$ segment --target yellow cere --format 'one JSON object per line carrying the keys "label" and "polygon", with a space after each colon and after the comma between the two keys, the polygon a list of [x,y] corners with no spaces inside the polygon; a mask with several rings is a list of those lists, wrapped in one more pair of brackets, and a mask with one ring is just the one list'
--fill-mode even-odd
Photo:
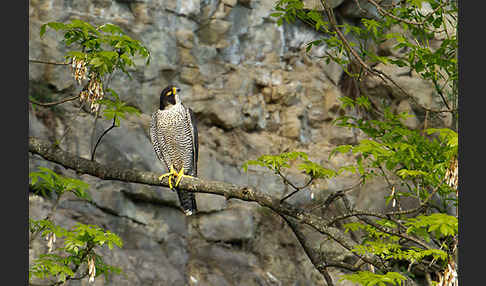
{"label": "yellow cere", "polygon": [[172,90],[172,92],[175,96],[176,92],[176,87],[173,87]]}

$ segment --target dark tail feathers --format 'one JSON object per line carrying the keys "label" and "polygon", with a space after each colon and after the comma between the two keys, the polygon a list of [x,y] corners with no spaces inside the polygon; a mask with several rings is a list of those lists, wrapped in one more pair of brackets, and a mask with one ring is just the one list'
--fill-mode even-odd
{"label": "dark tail feathers", "polygon": [[192,215],[194,215],[197,211],[197,207],[195,197],[195,193],[186,191],[180,190],[176,188],[176,192],[177,192],[180,204],[184,212],[187,216]]}

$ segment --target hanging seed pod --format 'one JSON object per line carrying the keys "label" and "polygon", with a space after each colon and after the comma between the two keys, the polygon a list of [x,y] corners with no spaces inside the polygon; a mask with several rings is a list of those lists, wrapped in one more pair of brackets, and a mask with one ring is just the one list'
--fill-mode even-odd
{"label": "hanging seed pod", "polygon": [[93,283],[95,279],[96,273],[95,261],[94,261],[93,257],[89,257],[91,258],[88,258],[88,269],[89,283]]}
{"label": "hanging seed pod", "polygon": [[457,158],[453,158],[450,163],[450,165],[446,172],[445,176],[446,182],[449,186],[457,190],[458,188],[458,162]]}
{"label": "hanging seed pod", "polygon": [[75,57],[73,57],[71,65],[71,69],[74,79],[79,83],[77,84],[81,84],[81,81],[86,79],[87,71],[87,67],[86,62],[84,59],[80,59]]}
{"label": "hanging seed pod", "polygon": [[84,101],[90,104],[90,110],[92,113],[98,111],[101,105],[95,101],[100,100],[104,97],[103,85],[97,74],[91,73],[89,76],[89,81],[85,87],[80,94],[80,101],[82,102]]}

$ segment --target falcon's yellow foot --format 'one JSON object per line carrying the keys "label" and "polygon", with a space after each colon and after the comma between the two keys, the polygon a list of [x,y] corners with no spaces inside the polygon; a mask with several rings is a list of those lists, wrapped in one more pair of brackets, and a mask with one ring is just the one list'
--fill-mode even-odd
{"label": "falcon's yellow foot", "polygon": [[176,174],[177,178],[175,186],[177,187],[182,179],[184,177],[193,178],[195,178],[189,175],[185,175],[184,172],[184,167],[182,167],[180,171]]}
{"label": "falcon's yellow foot", "polygon": [[[175,170],[172,165],[171,165],[169,169],[169,172],[164,174],[159,177],[159,180],[161,180],[165,177],[168,177],[169,188],[172,190],[173,188],[172,183],[172,179],[173,177],[177,177],[179,175]],[[176,185],[177,187],[177,184]]]}

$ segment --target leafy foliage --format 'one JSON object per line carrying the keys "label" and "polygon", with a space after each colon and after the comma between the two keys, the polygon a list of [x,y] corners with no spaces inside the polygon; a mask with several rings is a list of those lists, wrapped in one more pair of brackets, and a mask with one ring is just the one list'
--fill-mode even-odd
{"label": "leafy foliage", "polygon": [[[397,196],[409,196],[414,197],[422,201],[428,198],[430,191],[435,188],[439,189],[438,193],[442,198],[444,211],[448,206],[449,201],[457,203],[455,198],[450,198],[450,194],[456,191],[443,182],[450,161],[457,155],[457,133],[449,129],[428,129],[424,131],[428,134],[439,133],[438,137],[426,137],[419,131],[410,129],[403,125],[400,120],[405,118],[406,114],[395,115],[385,108],[384,120],[369,120],[348,116],[342,116],[336,120],[336,125],[359,129],[371,138],[360,141],[356,146],[342,145],[332,150],[331,157],[337,153],[352,153],[358,155],[356,169],[365,178],[384,174],[384,170],[388,170],[401,179],[410,181],[403,181],[402,185],[408,187],[408,192],[397,192]],[[366,159],[367,168],[363,167]],[[428,189],[423,187],[427,185]]]}
{"label": "leafy foliage", "polygon": [[290,161],[299,160],[303,161],[298,165],[298,169],[302,171],[306,174],[313,178],[330,178],[336,176],[337,172],[327,168],[325,168],[318,164],[308,159],[308,155],[303,152],[287,152],[277,155],[264,155],[260,156],[257,160],[250,160],[244,163],[242,167],[246,173],[249,165],[256,165],[268,168],[278,174],[283,168],[290,168]]}
{"label": "leafy foliage", "polygon": [[51,254],[41,254],[38,258],[33,261],[34,263],[31,267],[29,274],[29,281],[32,277],[32,275],[42,279],[45,279],[51,276],[58,277],[60,282],[64,282],[68,276],[72,276],[75,274],[72,270],[67,264],[65,259],[57,255]]}
{"label": "leafy foliage", "polygon": [[[53,223],[52,216],[61,197],[67,192],[71,192],[79,198],[91,200],[88,193],[89,185],[77,179],[62,176],[47,168],[39,167],[39,171],[29,173],[31,187],[45,196],[53,192],[57,195],[57,199],[46,219],[36,220],[29,218],[29,229],[31,236],[31,242],[39,235],[48,239],[48,252],[34,259],[29,271],[29,281],[34,277],[44,279],[53,277],[57,279],[56,285],[71,279],[81,279],[88,276],[89,282],[93,282],[94,278],[100,275],[104,275],[106,280],[112,274],[121,274],[121,269],[105,263],[102,256],[96,253],[96,249],[106,246],[111,250],[114,246],[122,247],[122,241],[118,235],[94,225],[87,225],[79,223],[70,229],[66,229]],[[91,112],[98,112],[101,105],[105,107],[102,114],[105,119],[114,121],[114,126],[120,126],[120,120],[125,119],[128,114],[140,115],[139,110],[126,104],[113,89],[108,88],[108,83],[115,71],[120,70],[130,77],[129,68],[134,67],[137,59],[144,59],[147,66],[150,62],[150,54],[147,48],[140,42],[126,35],[120,27],[109,23],[99,26],[95,26],[81,20],[75,19],[68,23],[50,22],[41,26],[40,37],[44,36],[48,29],[63,33],[62,41],[71,49],[65,56],[66,61],[70,61],[74,78],[79,84],[88,79],[79,95],[80,100],[91,104]],[[55,239],[61,239],[64,245],[53,250]],[[108,132],[111,128],[105,131],[98,141]],[[83,274],[78,274],[80,270],[87,269]],[[105,91],[109,93],[105,98]],[[93,150],[92,161],[94,156]]]}
{"label": "leafy foliage", "polygon": [[74,269],[78,269],[83,263],[87,263],[88,256],[95,256],[96,277],[102,274],[106,276],[112,273],[120,273],[121,269],[106,264],[101,257],[94,252],[94,247],[101,247],[106,244],[111,251],[115,245],[122,248],[122,241],[117,235],[109,231],[105,231],[97,226],[78,223],[70,230],[55,225],[51,222],[46,220],[40,220],[38,221],[30,219],[31,233],[42,229],[42,236],[54,235],[58,238],[64,238],[64,246],[57,249],[58,252],[63,252],[68,255],[53,254],[41,254],[38,258],[34,259],[33,264],[30,266],[29,277],[34,276],[43,279],[51,276],[58,278],[58,281],[65,281],[67,277],[73,277],[75,273]]}
{"label": "leafy foliage", "polygon": [[424,237],[427,241],[430,241],[429,233],[433,233],[435,237],[439,238],[443,238],[449,236],[453,237],[458,234],[458,220],[456,217],[442,213],[435,213],[430,215],[421,215],[415,218],[410,218],[406,224],[408,226],[407,233],[417,234]]}
{"label": "leafy foliage", "polygon": [[[115,120],[116,127],[120,125],[120,119],[125,118],[128,113],[139,114],[138,110],[133,107],[129,107],[121,100],[116,92],[103,83],[105,76],[113,74],[116,70],[120,70],[131,78],[128,68],[135,66],[135,60],[137,56],[146,59],[146,64],[150,64],[150,54],[147,48],[142,45],[138,40],[133,39],[125,34],[122,29],[115,25],[109,23],[96,27],[86,22],[75,19],[68,23],[50,22],[41,26],[40,33],[41,37],[45,34],[47,27],[64,33],[64,43],[73,49],[66,54],[65,58],[72,63],[74,77],[80,83],[88,74],[89,81],[80,93],[81,100],[85,100],[90,102],[92,111],[98,111],[101,106],[107,107],[103,110],[103,117],[108,120]],[[104,99],[105,88],[110,92],[114,100]]]}
{"label": "leafy foliage", "polygon": [[303,152],[288,152],[278,155],[264,155],[260,156],[257,160],[250,160],[244,163],[242,167],[246,173],[249,165],[258,165],[269,169],[275,172],[279,171],[283,168],[290,168],[289,161],[299,159],[309,160],[307,154]]}
{"label": "leafy foliage", "polygon": [[69,23],[51,22],[41,25],[40,34],[41,38],[45,34],[47,27],[64,33],[64,41],[67,46],[77,45],[81,50],[72,50],[66,55],[66,59],[71,59],[74,57],[81,59],[88,63],[88,67],[92,72],[102,76],[108,73],[113,73],[115,69],[119,69],[130,76],[126,69],[127,67],[134,66],[134,56],[139,55],[146,59],[146,64],[150,64],[150,52],[140,42],[129,37],[118,26],[111,24],[106,24],[96,27],[82,20],[74,19]]}
{"label": "leafy foliage", "polygon": [[115,120],[115,126],[120,126],[120,118],[126,118],[126,114],[131,114],[140,115],[140,111],[134,107],[128,106],[125,102],[121,101],[117,93],[112,89],[108,89],[112,96],[113,100],[105,98],[97,101],[102,104],[106,105],[106,108],[103,113],[103,116],[108,120]]}
{"label": "leafy foliage", "polygon": [[[345,23],[336,25],[336,28],[341,29],[344,35],[352,36],[357,42],[349,41],[349,46],[356,49],[363,61],[395,65],[401,67],[407,67],[414,71],[424,79],[432,82],[436,90],[448,102],[449,108],[457,108],[457,86],[458,76],[457,53],[458,43],[456,34],[454,29],[457,25],[457,1],[431,0],[418,1],[412,0],[406,0],[403,5],[395,5],[388,9],[378,9],[380,16],[372,18],[362,18],[360,25],[353,25]],[[362,74],[353,74],[348,68],[353,58],[348,48],[331,26],[327,12],[324,16],[322,11],[313,9],[305,10],[301,0],[278,0],[275,5],[276,12],[270,15],[277,18],[277,25],[290,24],[298,20],[303,22],[324,34],[321,38],[310,41],[305,49],[309,51],[313,46],[326,45],[329,51],[323,56],[326,62],[334,61],[342,66],[348,75],[358,77]],[[407,50],[406,54],[399,58],[389,55],[379,55],[369,48],[369,41],[380,44],[388,40],[394,40],[394,50]],[[437,49],[431,43],[434,38],[442,38],[440,45]],[[423,4],[429,5],[432,12],[424,13]],[[400,27],[401,33],[391,32],[393,27]]]}
{"label": "leafy foliage", "polygon": [[74,193],[77,197],[85,199],[90,199],[89,195],[87,191],[89,187],[88,184],[80,180],[59,175],[53,171],[47,168],[43,167],[38,167],[39,171],[35,172],[31,172],[29,175],[33,189],[42,193],[45,197],[48,192],[54,191],[56,194],[61,195],[66,192],[70,192]]}
{"label": "leafy foliage", "polygon": [[[49,253],[40,255],[32,261],[29,271],[29,281],[33,277],[44,279],[52,277],[56,278],[59,283],[74,278],[78,269],[84,264],[89,268],[90,261],[94,261],[92,266],[93,272],[88,272],[84,275],[89,275],[91,280],[100,275],[104,275],[106,280],[110,274],[120,274],[122,269],[106,264],[102,257],[95,252],[95,248],[106,246],[111,250],[114,246],[122,247],[123,243],[120,237],[111,232],[94,225],[87,225],[78,223],[70,229],[65,228],[55,224],[49,217],[45,219],[36,220],[29,218],[29,230],[32,238],[38,235],[47,239],[48,243]],[[67,192],[71,192],[78,197],[84,199],[90,199],[87,192],[89,185],[82,181],[60,175],[45,167],[39,167],[39,171],[30,173],[31,183],[35,189],[45,194],[49,192],[55,192],[59,198]],[[61,239],[63,242],[63,246],[53,250],[53,246],[56,239]]]}
{"label": "leafy foliage", "polygon": [[[349,172],[360,174],[363,182],[373,177],[380,176],[388,183],[391,193],[386,199],[386,203],[395,202],[402,197],[409,197],[417,200],[422,206],[408,218],[398,212],[389,219],[351,222],[345,225],[347,231],[358,231],[363,234],[361,242],[352,251],[360,255],[368,254],[377,256],[388,265],[401,261],[407,261],[410,265],[427,260],[427,267],[434,263],[445,267],[453,252],[451,248],[457,237],[457,218],[446,213],[451,206],[457,206],[457,189],[450,182],[452,162],[457,162],[458,135],[454,130],[432,128],[421,131],[409,129],[401,123],[409,114],[394,114],[385,107],[379,118],[373,119],[344,115],[335,121],[336,125],[362,131],[368,138],[355,145],[342,145],[334,149],[330,155],[352,153],[356,159],[356,164],[340,167],[333,175]],[[276,18],[278,25],[288,25],[298,20],[321,32],[322,36],[307,43],[307,53],[315,46],[326,45],[326,53],[323,58],[328,63],[332,61],[339,64],[348,75],[358,80],[362,80],[364,68],[352,69],[354,61],[369,63],[371,67],[379,63],[401,67],[407,67],[423,79],[432,83],[445,106],[457,118],[457,37],[455,32],[450,33],[457,23],[457,1],[429,0],[420,1],[410,0],[386,8],[376,6],[379,17],[363,17],[359,25],[332,23],[333,12],[322,2],[324,9],[304,9],[303,0],[278,0],[275,5],[276,12],[270,15]],[[343,275],[344,279],[364,285],[398,285],[407,278],[396,272],[380,269],[383,273],[364,271]],[[355,98],[341,97],[343,109],[354,108],[371,112],[372,106],[367,94],[362,93]],[[266,167],[274,171],[279,171],[281,167],[287,167],[278,154],[269,158],[260,158],[249,163]],[[379,54],[369,47],[370,43],[381,44],[386,41],[393,42],[394,47],[402,56]],[[432,40],[441,38],[440,46],[431,47]],[[424,13],[422,5],[430,5],[431,12]],[[347,36],[348,42],[343,40],[340,33]],[[437,194],[439,199],[430,199]]]}
{"label": "leafy foliage", "polygon": [[[353,128],[358,128],[371,138],[361,141],[356,145],[343,145],[334,149],[331,155],[350,152],[358,156],[356,168],[364,178],[375,176],[382,176],[388,181],[388,177],[394,175],[401,183],[402,189],[393,187],[394,193],[386,200],[402,197],[411,197],[441,211],[440,213],[425,214],[410,218],[402,218],[403,226],[399,226],[391,220],[380,220],[375,222],[380,228],[360,222],[355,222],[344,225],[347,230],[355,231],[359,229],[365,233],[362,243],[356,246],[352,251],[358,254],[374,254],[386,261],[408,261],[408,263],[419,263],[426,259],[440,264],[444,267],[450,258],[451,244],[458,231],[458,222],[456,217],[447,214],[448,206],[457,204],[456,190],[444,183],[449,162],[457,156],[457,133],[449,129],[426,129],[424,133],[404,127],[400,120],[404,118],[405,114],[394,115],[389,110],[385,110],[384,120],[367,120],[355,117],[343,116],[336,121],[337,125]],[[424,247],[422,243],[420,247],[407,245],[402,242],[403,237],[397,234],[402,233],[401,227],[407,227],[405,233],[413,238],[423,239],[427,243],[434,241],[437,248]],[[363,274],[355,276],[347,276],[364,285],[379,285],[377,281]],[[429,199],[431,194],[436,191],[440,195],[442,206],[433,205]],[[349,98],[346,102],[351,106],[357,106],[356,102]]]}
{"label": "leafy foliage", "polygon": [[401,285],[401,281],[406,281],[407,278],[399,273],[395,272],[389,272],[385,274],[377,274],[367,271],[360,271],[350,274],[344,274],[340,280],[340,281],[347,280],[365,286],[372,286]]}

